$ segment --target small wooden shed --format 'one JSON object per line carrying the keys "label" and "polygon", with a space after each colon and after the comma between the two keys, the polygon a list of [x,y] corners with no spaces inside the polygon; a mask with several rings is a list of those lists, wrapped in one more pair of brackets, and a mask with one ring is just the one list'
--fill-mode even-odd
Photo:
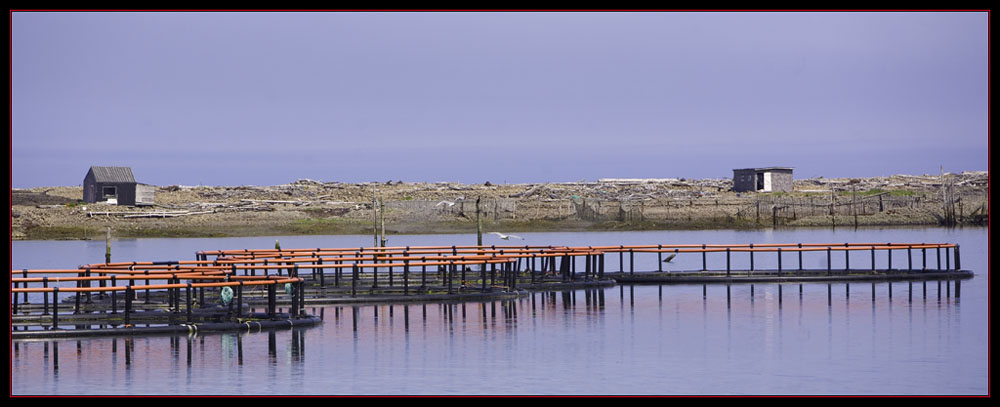
{"label": "small wooden shed", "polygon": [[789,167],[766,167],[764,168],[756,168],[734,169],[733,187],[733,191],[738,192],[746,192],[750,191],[761,192],[793,192],[793,168]]}
{"label": "small wooden shed", "polygon": [[105,202],[120,205],[138,206],[143,205],[154,205],[155,187],[150,185],[142,184],[136,182],[130,167],[114,167],[92,166],[85,177],[83,184],[83,200],[88,203]]}

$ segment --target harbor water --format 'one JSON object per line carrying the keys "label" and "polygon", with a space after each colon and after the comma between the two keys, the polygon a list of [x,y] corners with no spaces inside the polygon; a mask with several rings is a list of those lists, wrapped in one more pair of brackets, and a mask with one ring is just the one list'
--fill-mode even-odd
{"label": "harbor water", "polygon": [[[194,335],[11,341],[11,395],[731,395],[764,394],[827,395],[987,395],[989,390],[989,307],[988,230],[984,228],[839,228],[810,229],[555,233],[526,233],[514,244],[588,246],[630,244],[901,242],[956,243],[961,246],[962,268],[976,273],[973,279],[945,282],[768,283],[720,285],[639,285],[533,293],[514,300],[458,303],[406,303],[347,306],[308,306],[306,311],[324,318],[320,326],[290,330]],[[192,260],[197,250],[270,248],[277,239],[283,248],[370,246],[372,236],[283,236],[215,239],[112,239],[113,261]],[[69,268],[104,261],[104,240],[96,241],[12,241],[11,269]],[[390,235],[390,246],[474,244],[475,235]],[[668,269],[698,269],[702,256],[678,254]],[[637,258],[636,270],[656,270],[656,255]],[[808,267],[827,266],[825,254],[803,260]],[[619,270],[617,255],[607,258],[607,271]],[[776,261],[761,257],[760,268]],[[512,244],[487,240],[486,244]]]}

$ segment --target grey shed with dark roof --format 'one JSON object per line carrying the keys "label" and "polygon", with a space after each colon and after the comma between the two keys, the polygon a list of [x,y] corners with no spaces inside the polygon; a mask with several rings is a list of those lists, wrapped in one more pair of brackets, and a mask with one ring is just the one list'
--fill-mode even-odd
{"label": "grey shed with dark roof", "polygon": [[792,192],[794,188],[793,181],[793,168],[789,167],[764,167],[762,168],[754,168],[734,169],[733,187],[733,191],[738,192],[756,191],[757,192]]}
{"label": "grey shed with dark roof", "polygon": [[155,191],[152,186],[137,183],[130,167],[112,167],[92,166],[85,177],[83,184],[83,200],[88,203],[101,202],[112,200],[120,205],[152,205]]}

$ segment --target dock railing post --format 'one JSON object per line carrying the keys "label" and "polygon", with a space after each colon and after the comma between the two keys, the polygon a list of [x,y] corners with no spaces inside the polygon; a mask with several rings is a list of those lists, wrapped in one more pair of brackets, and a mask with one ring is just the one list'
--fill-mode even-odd
{"label": "dock railing post", "polygon": [[409,279],[409,259],[407,258],[404,262],[404,271],[403,275],[404,281],[404,296],[410,295],[409,294],[409,287],[408,283]]}
{"label": "dock railing post", "polygon": [[[22,302],[26,305],[28,304],[28,293],[26,290],[21,298]],[[21,269],[21,275],[25,277],[23,278],[28,278],[28,269]],[[939,258],[938,262],[938,268],[941,268],[940,263],[941,265],[941,261]],[[28,288],[28,284],[26,281],[24,284],[24,288]],[[938,254],[942,253],[939,250]],[[937,256],[940,258],[942,256]]]}
{"label": "dock railing post", "polygon": [[827,249],[827,255],[828,253],[827,260],[827,264],[828,274],[826,275],[832,275],[832,248],[828,246]]}
{"label": "dock railing post", "polygon": [[798,243],[798,270],[801,271],[803,270],[802,263],[803,265],[803,260],[802,262],[803,256],[802,247],[802,243]]}
{"label": "dock railing post", "polygon": [[352,265],[352,272],[351,291],[351,295],[352,297],[356,297],[357,292],[356,287],[358,279],[358,275],[359,271],[357,262]]}
{"label": "dock railing post", "polygon": [[845,243],[844,245],[845,259],[845,272],[849,272],[850,269],[849,264],[849,254],[850,252],[849,247],[849,243]]}
{"label": "dock railing post", "polygon": [[124,324],[126,327],[130,325],[130,317],[132,305],[132,300],[134,293],[131,284],[126,286],[125,297]]}
{"label": "dock railing post", "polygon": [[955,251],[955,270],[957,271],[961,270],[960,259],[960,253],[959,246],[960,245],[956,244],[954,249]]}
{"label": "dock railing post", "polygon": [[623,260],[624,246],[620,244],[619,249],[619,272],[622,273],[624,272],[623,264]]}
{"label": "dock railing post", "polygon": [[487,292],[487,273],[486,275],[487,265],[488,261],[484,259],[483,264],[481,268],[481,291],[483,292]]}
{"label": "dock railing post", "polygon": [[657,246],[658,264],[658,272],[662,272],[663,271],[662,266],[662,245],[658,244]]}
{"label": "dock railing post", "polygon": [[702,256],[703,264],[702,271],[707,271],[707,259],[706,244],[702,244]]}
{"label": "dock railing post", "polygon": [[731,266],[730,258],[731,251],[730,247],[726,247],[726,274],[728,278],[730,276]]}
{"label": "dock railing post", "polygon": [[782,271],[782,259],[781,252],[782,254],[782,249],[783,248],[779,247],[777,248],[778,266],[777,272],[778,276],[780,276]]}
{"label": "dock railing post", "polygon": [[272,319],[275,317],[276,309],[276,283],[272,282],[272,283],[268,285],[268,293],[267,291],[268,299],[268,308],[267,312],[268,318]]}
{"label": "dock railing post", "polygon": [[[59,301],[58,295],[59,291],[59,287],[53,287],[52,294],[53,292],[53,302],[52,325],[52,329],[58,329]],[[79,296],[79,293],[76,294]]]}
{"label": "dock railing post", "polygon": [[[48,292],[46,291],[47,292],[43,292],[43,314],[41,315],[48,315],[49,311],[47,310],[49,309],[48,304]],[[48,277],[43,277],[43,288],[48,288]]]}
{"label": "dock railing post", "polygon": [[629,249],[630,259],[630,275],[633,274],[634,274],[634,252],[632,248]]}
{"label": "dock railing post", "polygon": [[242,280],[238,284],[236,293],[237,299],[237,308],[236,315],[237,319],[242,316],[243,292],[243,286],[244,284]]}

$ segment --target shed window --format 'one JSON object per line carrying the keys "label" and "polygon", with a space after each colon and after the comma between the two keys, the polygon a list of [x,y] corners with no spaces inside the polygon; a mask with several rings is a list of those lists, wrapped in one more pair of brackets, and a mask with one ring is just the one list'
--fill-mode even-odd
{"label": "shed window", "polygon": [[107,199],[110,198],[117,198],[117,188],[114,186],[105,186],[103,187],[102,188],[102,194],[103,198]]}

